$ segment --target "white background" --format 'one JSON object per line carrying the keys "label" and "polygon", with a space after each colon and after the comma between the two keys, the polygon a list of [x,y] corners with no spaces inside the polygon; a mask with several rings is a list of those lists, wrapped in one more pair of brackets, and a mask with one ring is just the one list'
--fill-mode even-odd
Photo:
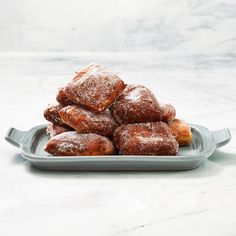
{"label": "white background", "polygon": [[128,51],[148,51],[188,53],[235,53],[236,43],[236,1],[232,0],[177,0],[100,0],[98,1],[88,0],[0,0],[0,50],[9,51]]}

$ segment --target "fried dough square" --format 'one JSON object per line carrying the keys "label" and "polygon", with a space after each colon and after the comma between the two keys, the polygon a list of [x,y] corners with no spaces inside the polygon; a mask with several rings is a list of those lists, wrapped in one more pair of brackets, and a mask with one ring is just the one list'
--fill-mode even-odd
{"label": "fried dough square", "polygon": [[66,86],[65,85],[64,91],[66,95],[74,104],[78,104],[90,110],[98,113],[106,110],[108,106],[110,106],[121,93],[124,90],[125,86],[124,82],[115,74],[104,67],[94,67],[86,73],[81,76],[78,80],[75,80]]}
{"label": "fried dough square", "polygon": [[182,120],[178,119],[174,119],[174,121],[169,125],[171,132],[175,137],[179,144],[179,146],[184,146],[189,145],[192,141],[192,135],[191,128],[187,123]]}
{"label": "fried dough square", "polygon": [[114,102],[110,108],[110,110],[113,116],[119,124],[127,124],[138,123],[153,122],[162,121],[162,114],[157,100],[151,91],[145,87],[141,85],[128,85],[125,89],[115,102]]}
{"label": "fried dough square", "polygon": [[80,134],[75,131],[69,131],[71,132],[67,132],[60,134],[59,134],[51,138],[48,142],[44,150],[54,156],[79,156],[83,155],[85,156],[106,155],[110,155],[115,154],[116,151],[114,146],[112,142],[107,138],[103,136],[96,134]]}
{"label": "fried dough square", "polygon": [[178,151],[178,143],[175,139],[166,123],[162,122],[152,122],[148,123],[144,123],[123,125],[117,128],[114,133],[113,140],[115,145],[122,155],[176,155]]}
{"label": "fried dough square", "polygon": [[59,113],[64,123],[74,128],[77,132],[82,133],[96,133],[105,136],[112,137],[114,131],[118,126],[117,122],[113,118],[108,110],[98,114],[96,113],[83,108],[77,105],[71,105],[73,106],[68,106],[61,109]]}

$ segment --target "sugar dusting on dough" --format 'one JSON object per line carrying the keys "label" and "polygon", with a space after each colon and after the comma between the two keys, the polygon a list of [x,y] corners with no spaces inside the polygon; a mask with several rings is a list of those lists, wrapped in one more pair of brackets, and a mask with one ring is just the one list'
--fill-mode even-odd
{"label": "sugar dusting on dough", "polygon": [[106,136],[112,136],[112,135],[114,131],[118,126],[117,122],[114,119],[111,115],[109,110],[107,110],[101,113],[97,114],[93,112],[76,105],[71,105],[73,106],[68,106],[62,109],[61,113],[60,113],[62,118],[65,123],[72,127],[76,130],[81,133],[95,133]]}
{"label": "sugar dusting on dough", "polygon": [[139,101],[139,100],[141,97],[141,92],[145,90],[144,89],[139,87],[139,88],[136,89],[131,91],[126,97],[126,99],[130,101],[135,102]]}
{"label": "sugar dusting on dough", "polygon": [[[73,143],[65,142],[61,142],[57,147],[59,151],[61,151],[65,152],[70,151],[70,150],[75,148],[76,145]],[[81,145],[83,144],[79,145],[79,149],[82,150],[83,145]]]}
{"label": "sugar dusting on dough", "polygon": [[157,136],[152,136],[146,137],[138,136],[137,139],[139,139],[142,143],[146,144],[147,143],[157,143],[162,142],[165,140],[161,137]]}
{"label": "sugar dusting on dough", "polygon": [[93,133],[87,134],[80,134],[75,131],[71,131],[57,135],[50,139],[45,149],[45,150],[51,154],[56,156],[61,155],[71,156],[90,155],[105,155],[114,154],[115,150],[113,145],[111,141],[107,138]]}
{"label": "sugar dusting on dough", "polygon": [[163,116],[163,121],[167,123],[168,124],[169,124],[174,120],[176,115],[176,111],[174,107],[170,104],[160,104],[160,108],[162,112]]}
{"label": "sugar dusting on dough", "polygon": [[44,114],[45,119],[49,121],[54,124],[58,125],[59,126],[66,126],[62,120],[59,114],[60,110],[64,107],[62,105],[58,104],[49,104],[47,108],[45,109]]}
{"label": "sugar dusting on dough", "polygon": [[112,105],[110,109],[115,119],[121,124],[141,123],[146,122],[160,121],[162,119],[162,115],[160,110],[159,105],[155,97],[150,90],[145,87],[141,85],[137,85],[127,85],[124,90],[118,98]]}
{"label": "sugar dusting on dough", "polygon": [[149,154],[164,155],[162,154],[169,155],[175,155],[178,150],[178,144],[174,137],[171,133],[170,130],[166,124],[162,122],[151,122],[149,123],[145,123],[124,125],[119,127],[115,132],[114,136],[114,140],[117,147],[121,152],[123,154],[130,154],[130,150],[136,154]]}
{"label": "sugar dusting on dough", "polygon": [[56,125],[52,123],[49,123],[47,126],[46,133],[51,137],[52,137],[59,134],[73,130],[72,129],[71,127],[71,129],[64,127]]}
{"label": "sugar dusting on dough", "polygon": [[101,66],[102,67],[94,67],[82,76],[79,80],[69,84],[64,91],[69,98],[76,104],[81,104],[94,110],[101,111],[111,104],[116,98],[123,90],[125,85],[123,81],[115,74],[106,68]]}

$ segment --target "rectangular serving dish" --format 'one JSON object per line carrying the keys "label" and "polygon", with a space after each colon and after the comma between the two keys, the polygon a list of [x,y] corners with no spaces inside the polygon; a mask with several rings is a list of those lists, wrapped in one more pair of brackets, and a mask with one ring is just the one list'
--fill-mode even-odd
{"label": "rectangular serving dish", "polygon": [[201,126],[191,124],[191,130],[193,135],[193,139],[191,145],[184,147],[180,147],[179,151],[177,156],[134,156],[124,155],[102,156],[52,156],[45,152],[44,148],[48,140],[48,136],[46,133],[46,125],[37,126],[28,131],[21,131],[14,128],[9,129],[5,137],[6,141],[21,149],[21,155],[32,163],[37,168],[49,170],[184,170],[197,168],[207,158],[213,153],[215,149],[224,145],[230,141],[231,137],[229,129],[224,129],[216,131],[210,131],[206,128]]}

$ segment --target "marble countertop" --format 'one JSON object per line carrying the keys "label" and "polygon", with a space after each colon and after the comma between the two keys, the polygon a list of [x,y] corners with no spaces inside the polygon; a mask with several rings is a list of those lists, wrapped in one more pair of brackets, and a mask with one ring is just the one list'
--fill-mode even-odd
{"label": "marble countertop", "polygon": [[[67,235],[158,235],[216,235],[236,235],[236,122],[236,54],[215,54],[209,55],[199,54],[127,53],[50,53],[0,53],[0,79],[1,91],[0,96],[1,118],[0,127],[1,136],[0,143],[1,158],[0,167],[0,234],[5,235]],[[228,127],[233,135],[230,143],[219,149],[197,169],[179,172],[56,172],[38,170],[20,156],[19,150],[5,142],[3,138],[8,128],[12,126],[22,130],[27,130],[36,125],[45,123],[42,113],[47,104],[55,101],[55,93],[58,87],[66,83],[78,68],[90,62],[104,63],[117,71],[127,83],[140,83],[150,88],[156,95],[159,101],[172,103],[177,108],[177,116],[184,119],[188,122],[202,125],[212,130]]]}

